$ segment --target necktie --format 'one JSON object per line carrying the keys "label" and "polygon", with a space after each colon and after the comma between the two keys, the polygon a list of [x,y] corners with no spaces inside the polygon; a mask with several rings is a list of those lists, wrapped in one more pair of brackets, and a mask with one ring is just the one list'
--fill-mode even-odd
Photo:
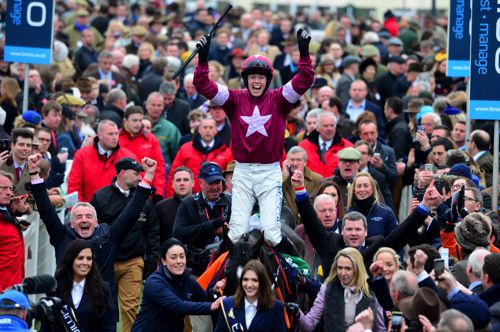
{"label": "necktie", "polygon": [[21,177],[23,169],[20,167],[16,167],[16,173],[17,181],[19,181]]}
{"label": "necktie", "polygon": [[326,154],[327,150],[327,146],[326,142],[323,142],[322,145],[320,152],[321,155],[319,156],[322,158],[320,158],[324,163],[324,155]]}

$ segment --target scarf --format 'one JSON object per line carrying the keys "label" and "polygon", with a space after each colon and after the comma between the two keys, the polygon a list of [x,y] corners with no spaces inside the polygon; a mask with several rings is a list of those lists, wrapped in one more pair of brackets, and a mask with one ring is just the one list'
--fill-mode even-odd
{"label": "scarf", "polygon": [[368,198],[361,200],[357,199],[355,195],[353,198],[354,206],[356,207],[359,212],[366,216],[368,215],[375,201],[375,199],[374,195],[373,195]]}

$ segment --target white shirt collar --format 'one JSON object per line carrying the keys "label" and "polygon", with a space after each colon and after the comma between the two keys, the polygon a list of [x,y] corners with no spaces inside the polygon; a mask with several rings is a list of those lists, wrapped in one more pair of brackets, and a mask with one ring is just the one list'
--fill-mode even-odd
{"label": "white shirt collar", "polygon": [[112,153],[112,151],[108,151],[103,149],[99,143],[97,144],[98,148],[98,151],[100,155],[102,155],[106,154],[108,158]]}
{"label": "white shirt collar", "polygon": [[250,305],[254,305],[257,309],[258,304],[258,300],[257,300],[253,303],[250,302],[250,300],[249,302],[245,296],[245,309],[247,309]]}
{"label": "white shirt collar", "polygon": [[326,144],[327,149],[329,149],[331,146],[333,142],[333,139],[329,140],[326,141],[321,138],[321,136],[319,136],[319,145],[321,149],[323,144],[323,143],[327,143]]}
{"label": "white shirt collar", "polygon": [[116,183],[116,187],[117,187],[119,191],[127,197],[130,195],[130,190],[125,190],[119,186],[118,181]]}
{"label": "white shirt collar", "polygon": [[210,143],[207,144],[205,141],[201,140],[201,143],[204,148],[209,147],[210,149],[213,148],[214,144],[214,140],[215,142],[214,138]]}
{"label": "white shirt collar", "polygon": [[488,152],[489,151],[481,151],[479,152],[473,156],[474,161],[477,161],[480,157]]}
{"label": "white shirt collar", "polygon": [[74,280],[71,294],[73,303],[76,309],[79,305],[83,296],[85,284],[85,279],[84,279],[80,282],[75,282]]}

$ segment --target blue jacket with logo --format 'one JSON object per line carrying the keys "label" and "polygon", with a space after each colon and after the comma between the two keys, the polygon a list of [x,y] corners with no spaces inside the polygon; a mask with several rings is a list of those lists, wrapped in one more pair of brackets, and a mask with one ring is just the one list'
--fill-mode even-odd
{"label": "blue jacket with logo", "polygon": [[1,315],[0,318],[0,331],[14,331],[29,332],[28,326],[26,322],[20,318],[16,316],[10,315]]}
{"label": "blue jacket with logo", "polygon": [[[367,238],[378,235],[386,236],[392,232],[398,225],[396,217],[393,211],[388,207],[384,205],[380,204],[374,203],[371,208],[368,214],[364,216],[367,218],[368,231]],[[353,205],[347,212],[355,211],[362,213],[357,207]]]}
{"label": "blue jacket with logo", "polygon": [[184,315],[209,315],[211,303],[202,301],[208,301],[208,294],[212,292],[205,292],[187,270],[182,276],[174,276],[170,274],[165,266],[161,265],[159,269],[153,273],[147,280],[144,287],[141,309],[132,328],[132,332],[166,331],[171,332],[182,332],[184,328]]}

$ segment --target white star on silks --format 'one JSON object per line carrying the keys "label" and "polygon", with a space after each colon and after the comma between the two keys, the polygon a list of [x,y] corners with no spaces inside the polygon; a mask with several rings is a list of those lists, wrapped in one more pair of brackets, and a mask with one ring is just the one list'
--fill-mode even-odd
{"label": "white star on silks", "polygon": [[249,126],[247,130],[246,137],[251,136],[254,132],[258,132],[267,137],[268,137],[267,131],[264,127],[264,126],[270,119],[272,115],[261,116],[260,113],[258,106],[255,106],[252,116],[241,116],[241,118],[244,122],[248,124]]}

